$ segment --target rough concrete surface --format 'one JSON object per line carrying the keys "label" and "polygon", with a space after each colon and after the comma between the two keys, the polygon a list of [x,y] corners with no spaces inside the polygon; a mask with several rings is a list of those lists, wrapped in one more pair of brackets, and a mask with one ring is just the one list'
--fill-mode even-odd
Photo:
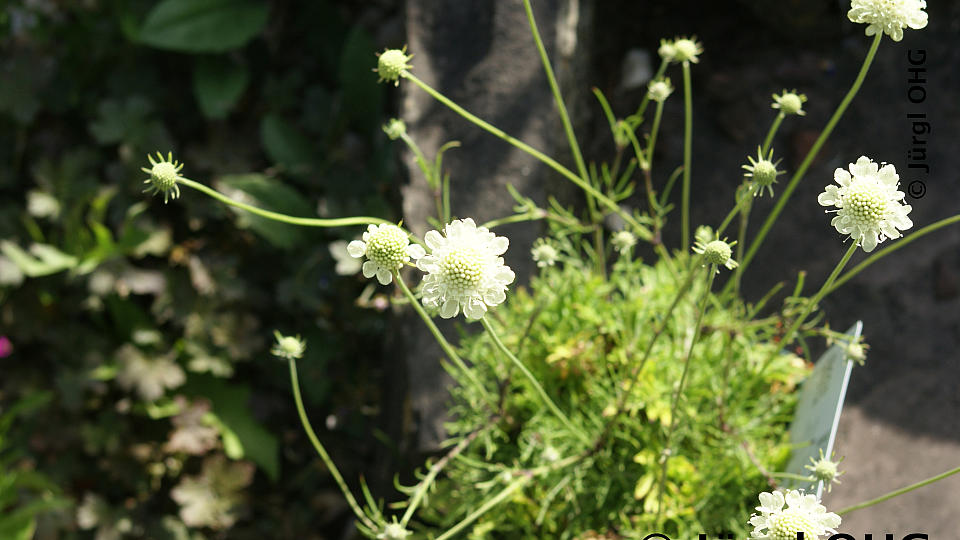
{"label": "rough concrete surface", "polygon": [[[848,2],[784,2],[775,10],[758,1],[720,2],[635,2],[611,0],[593,4],[592,27],[577,30],[591,41],[578,49],[592,69],[573,78],[579,88],[601,87],[621,117],[635,109],[642,92],[619,89],[620,65],[631,48],[655,51],[659,38],[696,34],[706,49],[693,71],[694,145],[692,215],[694,223],[718,223],[729,209],[748,154],[754,154],[773,117],[770,94],[794,87],[808,95],[807,116],[787,119],[774,142],[776,153],[789,178],[855,77],[871,40],[845,16]],[[872,267],[821,303],[833,328],[846,328],[861,318],[870,349],[866,365],[854,371],[838,438],[838,455],[844,455],[842,483],[823,499],[833,511],[960,465],[960,226],[955,225],[909,246]],[[863,155],[895,164],[904,182],[923,178],[927,189],[925,197],[910,200],[915,229],[960,211],[960,154],[954,149],[960,136],[960,4],[931,1],[929,28],[907,32],[900,44],[884,39],[864,85],[795,193],[747,275],[745,295],[754,301],[779,280],[794,280],[799,270],[808,270],[807,294],[822,281],[847,249],[815,200],[835,171]],[[473,2],[409,0],[406,23],[417,74],[475,112],[538,147],[557,151],[555,114],[526,26],[520,1]],[[511,204],[500,187],[509,180],[539,201],[559,182],[510,146],[459,119],[409,86],[404,89],[404,114],[424,148],[435,148],[442,140],[459,139],[467,148],[450,152],[448,162],[456,183],[454,206],[485,220],[507,213]],[[864,534],[925,532],[937,540],[960,539],[960,475],[901,498],[844,516],[843,530],[860,539]],[[668,171],[682,161],[682,102],[679,91],[667,105],[655,161],[664,165],[653,177],[662,183]],[[588,155],[609,156],[609,134],[595,102],[573,99],[576,110],[590,112],[592,120],[577,125]],[[915,146],[907,113],[926,113],[933,127],[926,145],[929,176],[906,169],[907,152]],[[908,101],[908,50],[926,50],[926,99],[917,105]],[[554,44],[560,1],[534,2],[548,44]],[[415,217],[425,200],[413,168],[404,210]],[[513,255],[525,255],[536,232],[520,226],[510,231]],[[442,386],[428,368],[412,366],[411,377],[436,390]],[[768,197],[754,206],[752,232],[773,204]],[[681,72],[674,66],[668,73],[678,86]],[[434,400],[414,387],[415,400]],[[424,222],[410,221],[416,231]]]}

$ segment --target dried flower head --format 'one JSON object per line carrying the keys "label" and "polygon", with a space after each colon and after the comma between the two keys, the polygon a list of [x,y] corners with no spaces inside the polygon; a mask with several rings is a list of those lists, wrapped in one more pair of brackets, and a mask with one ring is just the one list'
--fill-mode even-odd
{"label": "dried flower head", "polygon": [[921,29],[927,26],[928,15],[922,10],[926,8],[926,2],[922,0],[852,0],[850,9],[847,14],[850,21],[857,23],[868,23],[865,34],[871,36],[881,32],[886,33],[893,41],[900,41],[903,36],[903,28]]}
{"label": "dried flower head", "polygon": [[696,241],[693,247],[693,251],[704,256],[704,260],[705,264],[710,264],[717,267],[717,272],[719,272],[719,266],[723,266],[731,270],[737,267],[738,263],[732,259],[732,247],[737,242],[729,243],[724,240],[716,239],[705,243],[700,240]]}
{"label": "dried flower head", "polygon": [[177,199],[180,195],[180,191],[177,183],[181,177],[179,172],[184,165],[173,159],[172,152],[168,152],[166,160],[160,152],[157,152],[157,162],[152,156],[148,155],[148,159],[151,165],[150,169],[143,167],[140,169],[151,176],[143,182],[150,185],[143,191],[152,194],[162,193],[164,197],[164,203],[171,199]]}
{"label": "dried flower head", "polygon": [[755,161],[752,156],[748,156],[749,165],[742,165],[742,168],[748,172],[743,175],[753,180],[754,186],[753,192],[754,196],[760,196],[766,189],[773,197],[773,190],[772,186],[776,181],[777,176],[785,173],[776,169],[781,160],[772,161],[773,149],[770,149],[766,158],[762,154],[762,150],[758,147],[757,159]]}
{"label": "dried flower head", "polygon": [[415,244],[410,244],[407,233],[398,226],[390,224],[374,225],[370,224],[367,231],[363,233],[362,240],[354,240],[347,245],[348,254],[356,258],[367,257],[362,266],[363,275],[367,278],[375,276],[382,285],[387,285],[392,282],[393,274],[412,258],[416,260],[424,256],[425,252],[422,246]]}
{"label": "dried flower head", "polygon": [[893,239],[901,237],[900,231],[908,229],[914,224],[907,216],[912,209],[910,205],[901,204],[905,194],[898,190],[899,178],[893,165],[885,164],[881,167],[866,156],[861,156],[855,164],[849,164],[849,171],[841,168],[836,169],[834,179],[838,185],[828,185],[818,197],[818,202],[823,206],[835,206],[837,214],[830,223],[842,234],[847,234],[868,253],[887,238]]}
{"label": "dried flower head", "polygon": [[487,309],[504,302],[507,286],[514,281],[515,275],[500,256],[507,250],[509,243],[508,238],[497,236],[484,227],[477,227],[472,218],[455,220],[445,226],[443,234],[435,230],[429,231],[424,238],[432,253],[419,259],[417,263],[418,268],[427,273],[422,282],[422,301],[425,306],[439,309],[442,318],[452,318],[462,310],[467,319],[479,319],[483,317]]}
{"label": "dried flower head", "polygon": [[822,448],[819,451],[819,459],[810,458],[811,464],[805,466],[805,468],[812,472],[813,476],[818,480],[824,482],[827,492],[830,492],[833,483],[842,483],[836,479],[844,473],[838,469],[839,464],[843,459],[842,457],[836,461],[826,458]]}
{"label": "dried flower head", "polygon": [[797,115],[802,116],[807,113],[801,109],[803,105],[807,100],[806,95],[799,93],[795,90],[787,91],[785,88],[780,95],[774,94],[772,96],[774,103],[770,106],[776,109],[780,109],[783,114],[788,115]]}
{"label": "dried flower head", "polygon": [[388,49],[378,55],[378,67],[373,70],[380,76],[378,82],[394,82],[395,86],[399,86],[399,79],[403,72],[413,67],[408,63],[412,56],[406,55],[406,46],[401,49]]}
{"label": "dried flower head", "polygon": [[759,498],[761,505],[755,508],[761,514],[754,514],[749,522],[754,528],[750,536],[755,540],[797,540],[798,534],[802,532],[805,540],[819,540],[823,535],[836,532],[835,527],[839,526],[841,519],[837,514],[826,512],[826,508],[818,502],[814,495],[805,495],[802,491],[790,490],[785,494],[779,491],[760,493]]}

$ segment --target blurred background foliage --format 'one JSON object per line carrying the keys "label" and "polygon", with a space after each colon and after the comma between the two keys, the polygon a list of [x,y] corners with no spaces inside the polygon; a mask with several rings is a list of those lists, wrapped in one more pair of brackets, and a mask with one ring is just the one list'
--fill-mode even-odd
{"label": "blurred background foliage", "polygon": [[368,307],[388,305],[382,297],[358,306],[364,283],[335,273],[350,264],[330,243],[351,239],[354,231],[298,229],[237,214],[206,197],[185,193],[182,201],[165,206],[141,192],[147,153],[162,150],[187,163],[183,175],[213,185],[234,197],[299,216],[397,215],[394,149],[380,129],[390,105],[386,89],[376,82],[374,51],[403,44],[394,2],[213,0],[13,0],[0,5],[0,335],[4,339],[0,369],[0,538],[190,539],[301,538],[343,537],[348,527],[342,500],[302,434],[293,406],[285,366],[268,358],[270,332],[301,333],[310,345],[300,373],[308,409],[335,434],[332,451],[348,478],[356,478],[374,456],[380,348],[384,317]]}

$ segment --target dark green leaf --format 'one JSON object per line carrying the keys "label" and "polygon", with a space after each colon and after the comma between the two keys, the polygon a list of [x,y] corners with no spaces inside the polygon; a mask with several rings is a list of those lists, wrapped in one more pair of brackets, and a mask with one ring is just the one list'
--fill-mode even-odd
{"label": "dark green leaf", "polygon": [[[264,209],[297,217],[309,217],[313,214],[312,207],[299,193],[278,180],[259,174],[225,176],[218,181],[226,191],[235,190],[243,191],[247,199],[252,199],[254,205]],[[305,242],[308,238],[306,230],[299,226],[287,224],[255,215],[243,210],[235,209],[238,220],[238,226],[251,229],[274,245],[284,249],[291,249]]]}
{"label": "dark green leaf", "polygon": [[269,114],[263,118],[261,125],[261,142],[266,152],[273,162],[283,166],[292,174],[306,174],[313,168],[313,162],[316,151],[315,147],[305,135],[296,127],[279,116],[274,114]]}
{"label": "dark green leaf", "polygon": [[249,81],[249,74],[245,66],[233,62],[226,58],[218,57],[198,57],[195,63],[193,77],[193,90],[201,110],[206,117],[214,119],[225,118],[242,95]]}
{"label": "dark green leaf", "polygon": [[140,31],[140,38],[143,43],[159,48],[185,52],[221,52],[241,47],[262,30],[268,19],[268,6],[265,2],[254,0],[163,0],[150,11]]}

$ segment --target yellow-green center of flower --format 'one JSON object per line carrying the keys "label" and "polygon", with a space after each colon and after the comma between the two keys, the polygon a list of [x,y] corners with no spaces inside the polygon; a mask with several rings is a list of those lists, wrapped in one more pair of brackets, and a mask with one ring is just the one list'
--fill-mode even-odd
{"label": "yellow-green center of flower", "polygon": [[409,259],[407,249],[409,242],[406,233],[397,226],[387,226],[378,229],[369,236],[367,243],[366,256],[381,267],[390,270],[396,270],[402,267],[403,263]]}
{"label": "yellow-green center of flower", "polygon": [[757,182],[759,186],[764,187],[771,185],[775,182],[777,175],[776,167],[770,160],[762,159],[753,164],[752,178]]}
{"label": "yellow-green center of flower", "polygon": [[707,263],[717,265],[725,265],[732,255],[732,250],[729,244],[721,240],[715,240],[708,243],[704,246],[703,254]]}
{"label": "yellow-green center of flower", "polygon": [[798,114],[801,110],[803,105],[803,101],[801,97],[794,93],[785,93],[780,97],[779,102],[780,108],[784,114]]}
{"label": "yellow-green center of flower", "polygon": [[789,508],[778,514],[770,516],[768,522],[769,536],[771,540],[797,540],[799,531],[804,533],[804,540],[818,540],[819,536],[817,533],[820,528],[806,513],[798,509],[793,508]]}
{"label": "yellow-green center of flower", "polygon": [[166,161],[160,161],[152,166],[150,173],[151,181],[157,190],[162,192],[166,192],[174,188],[179,176],[177,167],[173,163]]}
{"label": "yellow-green center of flower", "polygon": [[442,270],[447,286],[453,289],[456,294],[462,294],[478,286],[481,280],[484,266],[484,258],[482,252],[471,246],[458,246],[451,249],[445,254],[439,264]]}
{"label": "yellow-green center of flower", "polygon": [[825,482],[830,482],[838,475],[838,468],[836,463],[824,458],[814,462],[813,473],[816,478]]}
{"label": "yellow-green center of flower", "polygon": [[871,180],[854,181],[847,189],[843,199],[844,208],[858,225],[874,225],[879,223],[885,218],[888,202],[888,198],[879,185]]}
{"label": "yellow-green center of flower", "polygon": [[408,68],[407,62],[409,58],[401,49],[388,49],[379,56],[377,72],[381,78],[387,81],[397,81],[403,71]]}

